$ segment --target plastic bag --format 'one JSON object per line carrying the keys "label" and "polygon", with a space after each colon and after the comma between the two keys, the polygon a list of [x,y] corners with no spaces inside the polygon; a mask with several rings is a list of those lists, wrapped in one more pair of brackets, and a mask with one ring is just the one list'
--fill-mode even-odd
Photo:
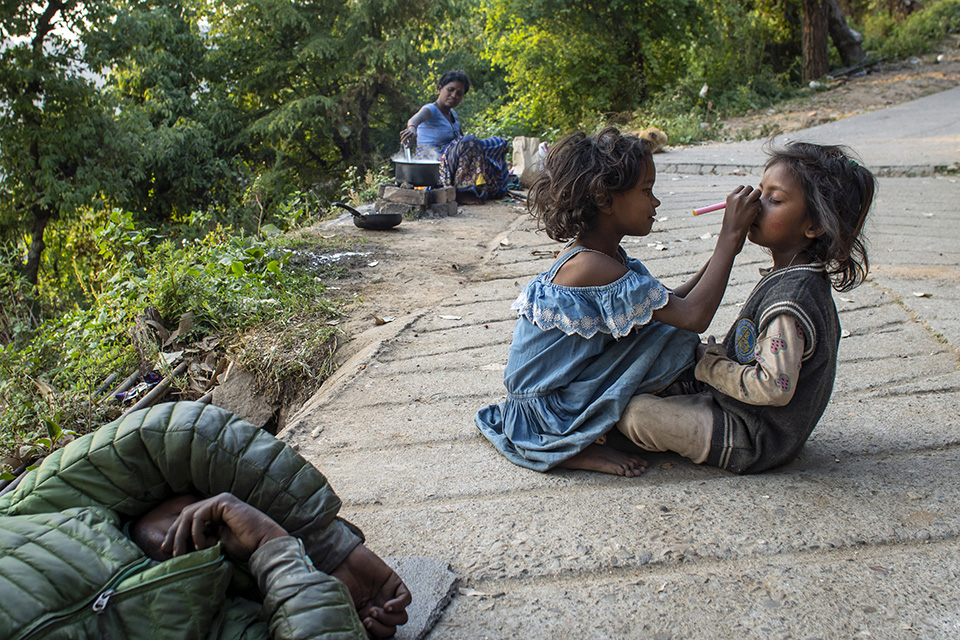
{"label": "plastic bag", "polygon": [[519,136],[513,139],[513,173],[519,177],[520,183],[523,187],[529,187],[536,178],[542,165],[539,155],[540,138]]}

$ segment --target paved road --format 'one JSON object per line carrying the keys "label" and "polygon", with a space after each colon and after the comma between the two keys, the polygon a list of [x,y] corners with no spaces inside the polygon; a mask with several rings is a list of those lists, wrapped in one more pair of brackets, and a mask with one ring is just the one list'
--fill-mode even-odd
{"label": "paved road", "polygon": [[[844,330],[834,399],[798,460],[786,467],[760,476],[738,477],[673,456],[650,456],[651,467],[642,478],[624,479],[583,472],[534,473],[509,464],[477,433],[472,418],[478,407],[503,397],[502,373],[514,321],[509,305],[528,278],[547,267],[556,246],[507,204],[470,209],[499,222],[500,233],[490,236],[485,264],[455,294],[386,327],[362,350],[330,380],[283,435],[323,469],[345,502],[343,514],[367,530],[371,547],[386,555],[445,557],[461,579],[461,589],[429,638],[960,638],[960,371],[960,306],[960,186],[957,175],[922,175],[960,161],[960,88],[927,99],[793,134],[800,138],[844,141],[891,176],[901,173],[922,177],[884,177],[870,223],[872,278],[857,290],[835,296]],[[759,142],[700,147],[658,155],[660,220],[650,237],[628,240],[626,248],[669,285],[679,283],[709,256],[720,218],[689,215],[692,207],[717,201],[738,183],[758,180],[753,168],[763,164]],[[749,245],[741,255],[711,333],[723,335],[766,261],[762,251]],[[436,221],[428,230],[454,241],[470,220],[458,217]],[[749,176],[727,175],[741,166]]]}

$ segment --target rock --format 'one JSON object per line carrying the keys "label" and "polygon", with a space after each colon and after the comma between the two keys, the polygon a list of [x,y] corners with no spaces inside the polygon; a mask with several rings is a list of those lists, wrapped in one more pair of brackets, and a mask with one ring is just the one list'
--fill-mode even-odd
{"label": "rock", "polygon": [[409,618],[406,624],[398,628],[395,640],[420,640],[430,632],[455,592],[458,580],[456,575],[451,571],[448,562],[436,558],[422,557],[391,557],[383,560],[393,568],[411,591],[412,603],[407,609]]}
{"label": "rock", "polygon": [[258,388],[256,375],[237,366],[232,366],[229,371],[229,375],[214,390],[212,404],[232,412],[258,427],[262,428],[274,418],[278,408],[276,391],[266,395]]}

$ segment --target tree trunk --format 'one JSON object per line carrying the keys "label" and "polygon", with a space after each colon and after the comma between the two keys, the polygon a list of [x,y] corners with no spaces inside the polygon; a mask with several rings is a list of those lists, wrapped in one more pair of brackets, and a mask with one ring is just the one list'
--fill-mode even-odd
{"label": "tree trunk", "polygon": [[23,274],[35,288],[38,282],[38,277],[42,254],[45,248],[44,235],[45,228],[52,217],[50,210],[44,207],[38,205],[33,207],[34,218],[31,231],[32,240],[28,250],[27,261],[23,268]]}
{"label": "tree trunk", "polygon": [[864,37],[848,25],[846,18],[838,0],[827,0],[828,8],[828,26],[830,36],[840,55],[844,65],[852,66],[864,60],[866,56],[861,45]]}
{"label": "tree trunk", "polygon": [[828,30],[827,19],[828,9],[827,0],[803,0],[802,59],[802,78],[805,83],[826,75],[829,70],[828,53]]}

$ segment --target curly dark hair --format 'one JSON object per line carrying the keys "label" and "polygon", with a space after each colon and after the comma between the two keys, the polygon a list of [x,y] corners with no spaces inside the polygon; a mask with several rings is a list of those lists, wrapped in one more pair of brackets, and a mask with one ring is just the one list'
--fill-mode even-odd
{"label": "curly dark hair", "polygon": [[771,151],[766,168],[783,163],[803,187],[807,213],[821,232],[806,251],[814,260],[824,263],[836,291],[847,291],[861,284],[868,274],[869,265],[864,234],[864,224],[877,189],[874,175],[854,159],[851,151],[845,147],[794,141]]}
{"label": "curly dark hair", "polygon": [[465,71],[457,69],[445,72],[439,79],[437,85],[438,90],[450,83],[455,82],[461,82],[464,88],[464,95],[469,92],[470,86],[470,81]]}
{"label": "curly dark hair", "polygon": [[528,209],[551,239],[562,241],[572,239],[593,227],[601,209],[610,206],[611,194],[627,191],[634,187],[652,164],[652,146],[647,140],[631,135],[622,135],[617,128],[609,127],[592,136],[579,132],[565,138],[550,148],[542,170],[530,189],[528,196]]}

